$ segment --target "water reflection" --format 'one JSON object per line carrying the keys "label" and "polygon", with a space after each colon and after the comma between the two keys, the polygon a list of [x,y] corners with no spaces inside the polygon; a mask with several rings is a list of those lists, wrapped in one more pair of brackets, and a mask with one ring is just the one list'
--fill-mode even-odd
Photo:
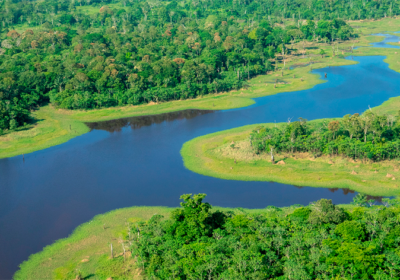
{"label": "water reflection", "polygon": [[125,118],[106,121],[99,122],[85,123],[91,130],[104,130],[110,132],[116,132],[120,131],[124,127],[128,127],[128,126],[132,129],[136,129],[155,124],[159,124],[165,122],[170,122],[176,120],[180,120],[184,119],[188,120],[196,117],[215,112],[212,110],[203,110],[190,109],[181,111],[165,113],[154,115],[141,116],[137,116]]}
{"label": "water reflection", "polygon": [[343,195],[353,194],[356,192],[347,188],[328,188],[329,191],[333,193],[339,190],[342,190],[343,191]]}
{"label": "water reflection", "polygon": [[[369,200],[373,200],[379,204],[382,204],[382,199],[386,197],[378,196],[367,195],[366,199]],[[392,196],[391,198],[393,198]]]}

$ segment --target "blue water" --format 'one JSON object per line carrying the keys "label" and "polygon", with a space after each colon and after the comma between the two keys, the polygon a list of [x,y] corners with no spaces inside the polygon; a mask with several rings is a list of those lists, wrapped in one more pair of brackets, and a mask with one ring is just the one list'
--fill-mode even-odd
{"label": "blue water", "polygon": [[[385,34],[379,33],[375,34],[372,35],[380,36],[384,36],[384,40],[380,42],[371,43],[371,44],[373,47],[382,48],[394,48],[399,49],[400,47],[398,46],[390,45],[386,43],[398,43],[399,41],[399,37],[394,35]],[[397,33],[399,32],[395,32],[393,33]]]}
{"label": "blue water", "polygon": [[230,207],[263,208],[269,205],[284,206],[295,204],[305,205],[322,198],[332,199],[334,203],[349,203],[355,194],[346,190],[320,188],[298,187],[270,182],[248,182],[223,180],[196,174],[184,168],[180,153],[183,143],[198,136],[243,125],[267,122],[283,122],[290,118],[294,120],[300,117],[310,119],[340,117],[346,114],[361,113],[367,109],[381,104],[390,98],[399,95],[400,74],[390,69],[381,56],[353,58],[360,63],[355,65],[312,70],[322,76],[327,72],[327,82],[308,90],[280,94],[256,99],[256,104],[246,108],[206,113],[188,112],[166,116],[115,121],[96,125],[97,129],[61,145],[26,155],[24,162],[21,156],[0,160],[0,278],[9,278],[23,260],[59,238],[66,237],[77,226],[98,214],[122,207],[148,205],[179,206],[179,195],[186,193],[206,193],[208,202],[214,205]]}

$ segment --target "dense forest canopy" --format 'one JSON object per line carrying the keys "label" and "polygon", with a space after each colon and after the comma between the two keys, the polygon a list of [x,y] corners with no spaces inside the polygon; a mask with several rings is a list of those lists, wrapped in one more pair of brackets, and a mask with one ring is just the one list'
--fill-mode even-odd
{"label": "dense forest canopy", "polygon": [[323,121],[319,122],[308,123],[306,119],[302,118],[298,121],[286,123],[281,127],[266,128],[261,126],[255,129],[250,135],[249,140],[255,153],[259,153],[266,152],[271,154],[271,160],[276,153],[282,153],[307,152],[315,156],[326,155],[340,155],[355,159],[369,160],[378,161],[388,159],[396,159],[400,158],[400,110],[398,115],[381,116],[368,111],[362,115],[357,114],[351,115],[346,115],[343,119],[330,121],[329,123]]}
{"label": "dense forest canopy", "polygon": [[384,205],[376,205],[364,195],[358,194],[354,200],[355,207],[349,210],[336,206],[329,200],[323,199],[304,207],[299,205],[290,207],[290,212],[269,205],[267,214],[250,214],[239,209],[229,212],[212,211],[210,204],[203,202],[204,194],[193,195],[185,195],[181,197],[184,201],[181,208],[174,211],[169,220],[163,220],[160,215],[155,215],[148,221],[133,227],[130,236],[132,254],[138,259],[138,265],[145,271],[147,279],[382,279],[399,279],[400,267],[400,225],[399,220],[400,208],[398,199],[383,199]]}
{"label": "dense forest canopy", "polygon": [[[190,98],[205,94],[241,88],[250,77],[274,68],[277,57],[283,58],[292,51],[291,43],[306,40],[318,42],[331,42],[348,39],[356,34],[343,20],[392,16],[399,14],[399,5],[392,1],[269,1],[153,1],[52,1],[7,1],[0,2],[0,130],[14,129],[29,121],[29,111],[49,102],[58,108],[85,109]],[[291,23],[283,25],[283,20]]]}

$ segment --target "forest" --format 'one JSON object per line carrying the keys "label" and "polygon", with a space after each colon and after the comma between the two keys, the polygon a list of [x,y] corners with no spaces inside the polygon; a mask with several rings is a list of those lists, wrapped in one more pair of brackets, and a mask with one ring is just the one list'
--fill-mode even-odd
{"label": "forest", "polygon": [[388,159],[400,159],[400,110],[397,116],[392,116],[378,115],[369,110],[362,115],[357,114],[345,116],[341,119],[329,121],[307,122],[307,120],[302,118],[298,121],[287,123],[280,127],[275,127],[269,128],[260,126],[251,132],[249,140],[254,151],[254,153],[258,154],[263,152],[271,154],[271,160],[273,160],[274,154],[285,153],[307,152],[316,157],[323,155],[340,156],[363,160],[380,161]]}
{"label": "forest", "polygon": [[62,0],[26,1],[9,0],[0,2],[0,115],[0,134],[17,128],[30,122],[30,112],[49,103],[57,108],[72,109],[88,109],[184,99],[245,87],[246,81],[255,75],[264,74],[268,71],[284,67],[285,56],[292,53],[304,53],[305,49],[295,50],[292,43],[308,41],[332,44],[358,36],[345,20],[382,18],[399,14],[399,5],[392,1],[379,0],[331,1],[300,0],[280,1],[180,1],[96,1],[90,0],[66,1]]}
{"label": "forest", "polygon": [[130,235],[131,250],[148,279],[383,279],[399,279],[400,265],[399,240],[400,226],[398,218],[400,207],[398,199],[383,199],[383,205],[376,205],[364,195],[358,194],[354,199],[354,207],[347,209],[334,205],[331,200],[322,199],[307,206],[295,205],[293,211],[289,214],[274,206],[269,206],[267,214],[250,214],[239,211],[226,212],[214,211],[209,203],[202,202],[206,194],[188,195],[180,196],[184,201],[179,209],[174,210],[169,219],[165,220],[159,215],[154,215],[149,221],[133,226]]}

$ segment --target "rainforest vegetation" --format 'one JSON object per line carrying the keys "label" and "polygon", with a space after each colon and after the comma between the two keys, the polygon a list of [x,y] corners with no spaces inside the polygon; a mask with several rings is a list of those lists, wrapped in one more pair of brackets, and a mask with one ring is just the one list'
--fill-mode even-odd
{"label": "rainforest vegetation", "polygon": [[278,67],[284,67],[286,55],[293,53],[302,54],[305,48],[294,49],[292,43],[310,41],[335,44],[338,40],[346,40],[357,35],[345,20],[389,17],[399,14],[399,5],[392,1],[357,0],[353,1],[263,1],[167,1],[70,1],[62,0],[26,1],[10,0],[0,2],[0,133],[21,126],[30,121],[30,112],[42,105],[50,103],[59,108],[72,109],[86,109],[191,98],[205,94],[242,88],[250,77]]}
{"label": "rainforest vegetation", "polygon": [[271,161],[275,153],[284,153],[307,152],[312,154],[316,157],[323,154],[328,155],[338,155],[356,159],[379,161],[387,159],[396,159],[400,158],[400,113],[396,116],[388,116],[375,114],[370,111],[366,111],[363,115],[356,114],[352,115],[346,115],[343,119],[330,121],[329,123],[322,121],[309,124],[306,119],[287,123],[281,127],[266,128],[261,126],[252,131],[249,138],[252,147],[255,153],[267,152],[271,154]]}
{"label": "rainforest vegetation", "polygon": [[262,214],[248,214],[244,212],[228,212],[212,211],[210,203],[203,203],[204,194],[192,195],[183,195],[182,207],[173,211],[170,218],[164,221],[160,215],[154,215],[149,221],[140,223],[130,231],[132,255],[137,257],[138,266],[144,269],[147,278],[152,279],[398,279],[400,271],[400,257],[399,244],[400,225],[398,217],[400,212],[399,200],[382,199],[384,204],[377,206],[364,195],[358,194],[353,201],[354,207],[346,210],[333,204],[330,200],[322,199],[305,207],[298,205],[289,213],[270,205],[267,212]]}

